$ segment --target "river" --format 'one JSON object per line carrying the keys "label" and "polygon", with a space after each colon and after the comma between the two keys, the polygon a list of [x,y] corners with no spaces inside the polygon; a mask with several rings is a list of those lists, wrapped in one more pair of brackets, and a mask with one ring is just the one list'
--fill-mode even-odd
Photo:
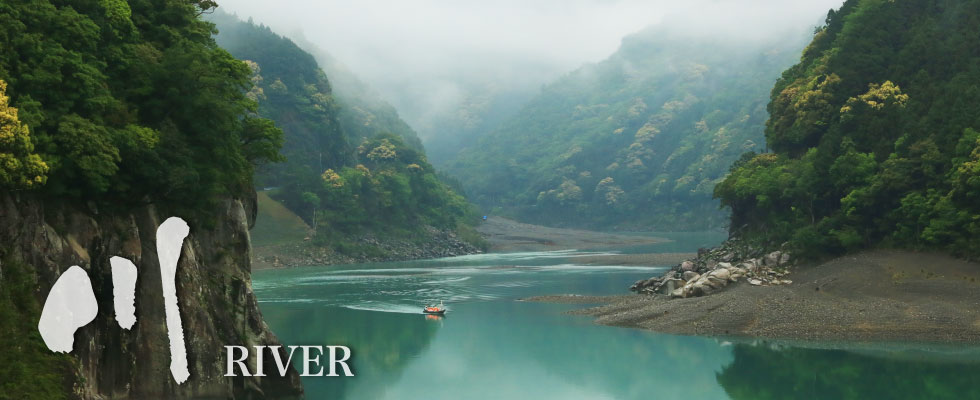
{"label": "river", "polygon": [[[651,267],[578,265],[575,258],[613,252],[607,249],[476,255],[432,260],[256,271],[252,280],[265,320],[285,345],[346,345],[352,349],[354,377],[303,377],[307,398],[316,399],[805,399],[918,399],[923,398],[980,399],[980,360],[973,349],[947,348],[925,352],[912,346],[858,350],[815,349],[771,343],[669,335],[592,324],[591,318],[561,314],[580,305],[550,304],[516,301],[529,296],[571,293],[587,295],[623,294],[631,282],[654,275],[667,266]],[[725,236],[717,233],[662,234],[673,242],[614,250],[618,252],[689,252],[719,243]],[[449,310],[445,318],[420,315],[423,304],[444,301]]]}

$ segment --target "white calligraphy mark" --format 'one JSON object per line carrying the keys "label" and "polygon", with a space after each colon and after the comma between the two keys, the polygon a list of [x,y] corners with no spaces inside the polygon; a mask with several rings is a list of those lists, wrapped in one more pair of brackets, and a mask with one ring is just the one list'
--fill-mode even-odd
{"label": "white calligraphy mark", "polygon": [[170,370],[178,384],[183,383],[189,376],[184,339],[176,292],[176,269],[184,238],[189,234],[189,228],[186,222],[176,217],[171,217],[157,228],[157,248],[162,278],[162,286],[165,306],[166,318],[171,354],[171,361]]}
{"label": "white calligraphy mark", "polygon": [[111,257],[110,261],[112,276],[114,308],[116,320],[121,328],[128,330],[132,328],[136,321],[135,310],[135,287],[137,279],[137,271],[136,267],[130,260],[120,257]]}
{"label": "white calligraphy mark", "polygon": [[73,345],[75,331],[89,323],[97,316],[98,306],[90,280],[86,272],[78,266],[72,266],[62,274],[52,287],[44,304],[38,326],[39,331],[44,342],[49,349],[56,352],[71,352]]}
{"label": "white calligraphy mark", "polygon": [[[52,287],[44,304],[38,326],[39,331],[47,347],[54,352],[72,352],[74,332],[94,320],[98,312],[98,305],[88,274],[78,266],[72,266],[62,274]],[[189,225],[179,217],[171,217],[158,227],[156,236],[167,327],[171,354],[170,372],[179,385],[189,378],[186,350],[176,291],[176,271],[184,239],[189,235]],[[136,323],[135,308],[135,286],[137,279],[137,269],[131,261],[120,257],[112,257],[110,261],[113,287],[113,303],[117,321],[120,327],[129,330]]]}

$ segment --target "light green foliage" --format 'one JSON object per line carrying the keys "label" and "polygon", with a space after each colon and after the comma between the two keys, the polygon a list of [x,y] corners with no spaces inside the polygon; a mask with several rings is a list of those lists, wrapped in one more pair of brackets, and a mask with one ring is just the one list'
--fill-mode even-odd
{"label": "light green foliage", "polygon": [[722,227],[725,217],[711,197],[713,187],[725,176],[731,163],[746,150],[762,150],[767,90],[781,69],[791,64],[804,38],[775,40],[768,44],[745,44],[683,37],[661,30],[651,30],[626,38],[618,52],[599,64],[586,66],[549,85],[516,116],[469,147],[446,165],[447,172],[461,179],[474,202],[487,209],[499,208],[524,220],[555,225],[582,225],[603,228],[615,227],[634,229],[702,229]]}
{"label": "light green foliage", "polygon": [[7,83],[0,79],[0,188],[9,189],[30,188],[42,185],[46,180],[46,175],[48,167],[34,151],[34,147],[30,137],[29,128],[19,121],[17,109],[9,106],[9,99],[6,95]]}
{"label": "light green foliage", "polygon": [[[732,211],[732,228],[744,236],[775,246],[787,241],[802,254],[817,257],[878,245],[944,250],[968,257],[980,256],[980,176],[978,144],[980,120],[980,38],[976,30],[980,1],[963,1],[945,8],[927,0],[892,2],[849,0],[838,11],[832,11],[805,51],[800,63],[785,72],[772,91],[766,137],[775,154],[763,154],[733,167],[732,173],[714,192]],[[787,170],[800,179],[785,179]]]}

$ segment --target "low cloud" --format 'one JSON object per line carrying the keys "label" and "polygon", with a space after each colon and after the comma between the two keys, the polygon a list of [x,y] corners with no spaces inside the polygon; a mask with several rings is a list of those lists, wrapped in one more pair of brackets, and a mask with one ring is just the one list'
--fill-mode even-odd
{"label": "low cloud", "polygon": [[302,37],[333,55],[381,93],[424,137],[431,118],[454,105],[474,91],[489,87],[502,92],[531,91],[586,62],[597,62],[615,52],[623,36],[660,23],[688,34],[734,38],[745,41],[754,41],[811,29],[820,23],[828,10],[840,6],[842,0],[810,0],[795,2],[771,0],[725,1],[697,0],[688,2],[625,0],[511,0],[489,1],[466,0],[358,1],[314,0],[224,0],[219,3],[224,10],[269,26],[278,32],[293,37]]}

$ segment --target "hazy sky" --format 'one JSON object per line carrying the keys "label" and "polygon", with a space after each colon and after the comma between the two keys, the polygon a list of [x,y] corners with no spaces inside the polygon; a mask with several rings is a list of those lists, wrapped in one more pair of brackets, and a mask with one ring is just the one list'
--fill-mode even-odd
{"label": "hazy sky", "polygon": [[746,0],[742,1],[700,0],[408,0],[218,0],[224,10],[269,26],[280,33],[294,38],[302,36],[333,55],[381,93],[424,136],[425,117],[458,102],[472,88],[491,86],[496,90],[533,90],[584,63],[600,61],[615,51],[624,36],[665,20],[707,34],[742,38],[749,40],[785,33],[789,28],[812,27],[821,22],[828,9],[839,7],[843,0]]}

